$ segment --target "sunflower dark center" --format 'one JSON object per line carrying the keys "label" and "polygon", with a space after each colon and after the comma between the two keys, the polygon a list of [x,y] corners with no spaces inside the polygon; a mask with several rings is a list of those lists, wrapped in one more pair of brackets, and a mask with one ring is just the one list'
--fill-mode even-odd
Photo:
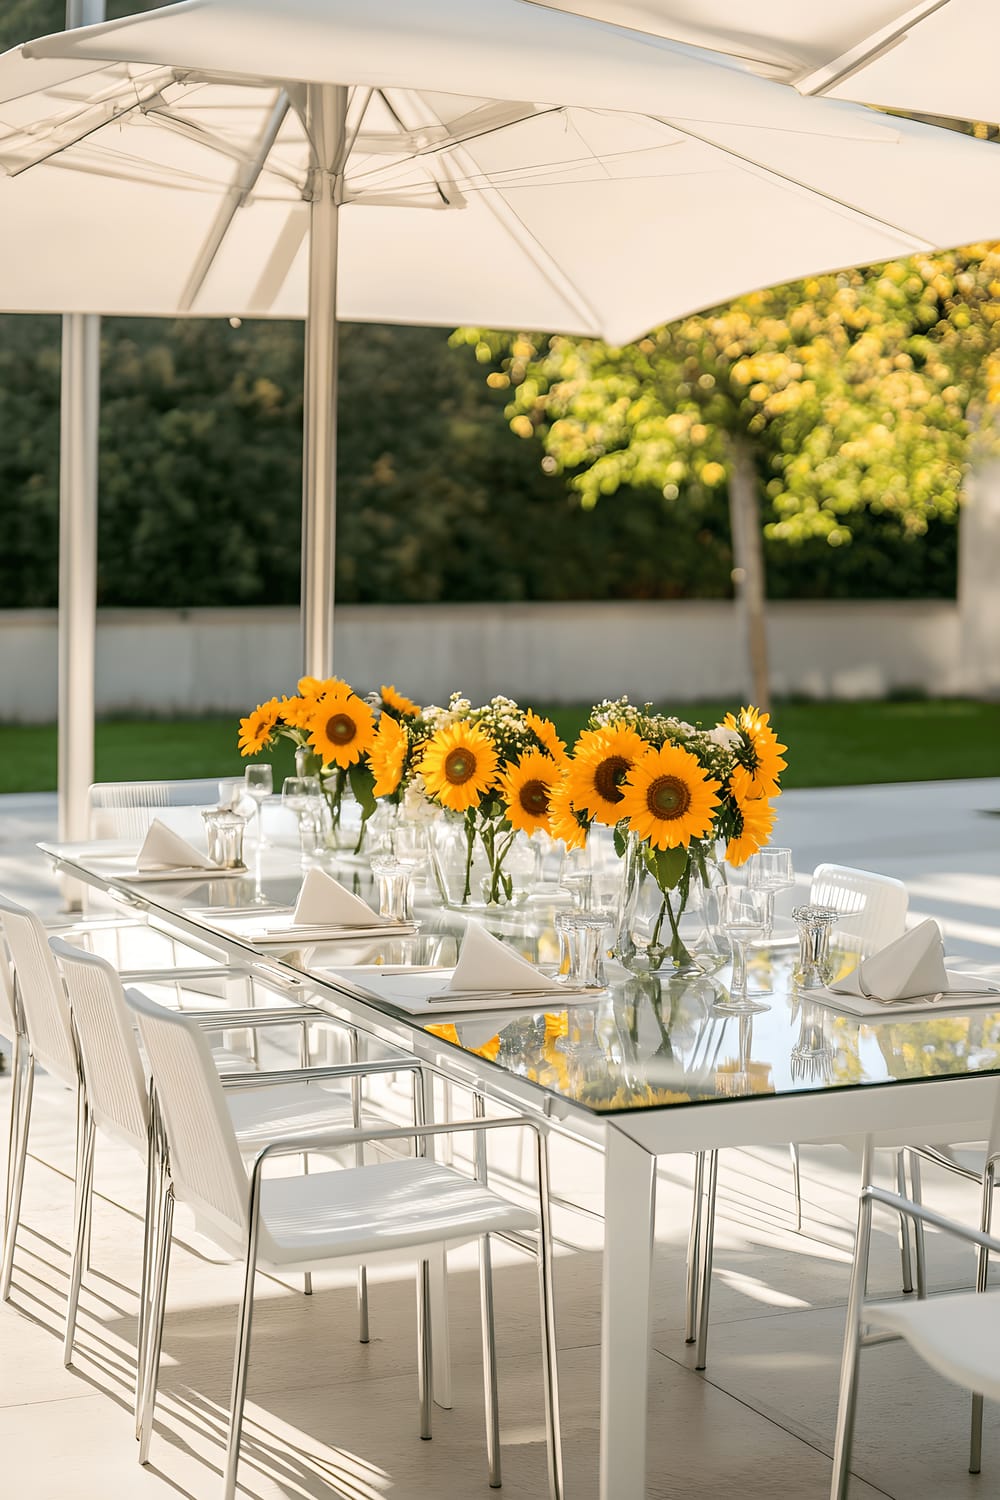
{"label": "sunflower dark center", "polygon": [[457,748],[450,751],[444,760],[444,773],[449,783],[453,785],[461,785],[468,781],[476,772],[476,756],[470,751],[463,748]]}
{"label": "sunflower dark center", "polygon": [[647,790],[646,798],[648,810],[659,820],[669,821],[682,817],[691,805],[691,793],[688,785],[676,776],[661,776],[651,782]]}
{"label": "sunflower dark center", "polygon": [[534,816],[541,817],[545,816],[549,809],[549,794],[547,786],[539,780],[529,780],[521,787],[518,795],[521,806],[526,812]]}
{"label": "sunflower dark center", "polygon": [[611,755],[600,762],[595,771],[594,780],[595,789],[603,799],[611,803],[616,803],[622,800],[620,785],[631,768],[631,762],[621,755]]}
{"label": "sunflower dark center", "polygon": [[332,715],[328,720],[326,726],[326,734],[330,741],[339,745],[348,745],[356,736],[358,731],[356,722],[350,715],[343,713]]}

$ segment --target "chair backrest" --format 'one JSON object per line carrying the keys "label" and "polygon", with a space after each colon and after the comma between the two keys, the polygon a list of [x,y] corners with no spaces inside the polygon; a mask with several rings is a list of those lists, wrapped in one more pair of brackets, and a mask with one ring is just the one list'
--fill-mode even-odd
{"label": "chair backrest", "polygon": [[207,1038],[196,1022],[175,1011],[166,1009],[131,987],[126,992],[128,1004],[135,1015],[167,1135],[171,1176],[177,1197],[185,1201],[231,1239],[245,1235],[248,1213],[249,1181]]}
{"label": "chair backrest", "polygon": [[879,950],[904,932],[908,904],[908,895],[905,885],[899,880],[871,872],[835,864],[821,864],[814,870],[810,893],[810,903],[836,908],[842,916],[833,933],[834,942],[858,951],[862,957]]}
{"label": "chair backrest", "polygon": [[2,920],[0,920],[0,1034],[13,1042],[18,1026],[15,1007],[13,969],[9,953],[2,933]]}
{"label": "chair backrest", "polygon": [[117,971],[105,960],[54,937],[48,940],[64,977],[83,1070],[88,1105],[97,1126],[143,1152],[147,1145],[148,1113],[148,1092],[133,1019]]}
{"label": "chair backrest", "polygon": [[164,809],[195,809],[213,807],[218,803],[219,779],[191,779],[193,780],[104,783],[91,785],[88,794],[88,838],[142,841],[154,818],[161,815]]}
{"label": "chair backrest", "polygon": [[79,1074],[69,1008],[64,991],[62,979],[49,946],[45,929],[37,915],[0,895],[0,924],[11,956],[18,995],[31,1052],[44,1067],[71,1087],[77,1085]]}

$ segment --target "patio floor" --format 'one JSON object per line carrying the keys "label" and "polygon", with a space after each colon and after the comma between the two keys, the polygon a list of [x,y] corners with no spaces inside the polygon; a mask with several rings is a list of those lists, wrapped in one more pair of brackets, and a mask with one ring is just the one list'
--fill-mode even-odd
{"label": "patio floor", "polygon": [[[85,1280],[76,1364],[63,1369],[59,1341],[67,1280],[74,1108],[69,1093],[44,1077],[38,1086],[12,1303],[0,1308],[0,1469],[11,1500],[106,1500],[110,1495],[217,1497],[240,1271],[197,1235],[180,1209],[167,1310],[161,1399],[149,1470],[138,1468],[130,1414],[143,1182],[137,1159],[103,1140],[98,1145],[92,1271]],[[708,1372],[698,1375],[683,1339],[683,1252],[690,1202],[690,1162],[682,1157],[660,1163],[648,1496],[663,1500],[738,1493],[747,1500],[823,1500],[828,1491],[839,1360],[859,1165],[835,1147],[804,1151],[805,1224],[793,1232],[791,1179],[785,1150],[729,1153],[723,1157]],[[406,1275],[385,1273],[372,1285],[372,1342],[357,1343],[353,1286],[347,1277],[318,1276],[312,1299],[292,1285],[260,1277],[240,1492],[257,1497],[333,1496],[348,1500],[465,1500],[488,1493],[483,1435],[477,1280],[473,1256],[463,1251],[449,1261],[455,1408],[436,1412],[433,1442],[417,1437],[413,1287]],[[906,877],[915,911],[944,917],[952,950],[983,958],[1000,956],[1000,829],[990,812],[1000,808],[1000,780],[786,793],[777,837],[794,848],[799,869],[830,858]],[[966,1395],[931,1374],[903,1345],[865,1352],[852,1498],[961,1499],[993,1492],[1000,1463],[1000,1428],[988,1410],[983,1477],[965,1472]],[[556,1278],[568,1500],[596,1496],[600,1224],[587,1214],[556,1209]],[[545,1500],[545,1477],[534,1266],[511,1249],[496,1255],[504,1478],[507,1500]],[[40,906],[56,898],[30,845],[53,830],[51,798],[0,798],[0,888]],[[600,1210],[600,1175],[594,1154],[561,1141],[554,1152],[555,1191],[585,1208]],[[971,1254],[933,1234],[929,1239],[930,1280],[934,1290],[970,1285]],[[933,1205],[968,1220],[976,1214],[974,1191],[927,1169],[924,1192]],[[877,1233],[871,1288],[889,1296],[899,1287],[895,1230],[886,1219]],[[11,1085],[0,1075],[1,1120]]]}

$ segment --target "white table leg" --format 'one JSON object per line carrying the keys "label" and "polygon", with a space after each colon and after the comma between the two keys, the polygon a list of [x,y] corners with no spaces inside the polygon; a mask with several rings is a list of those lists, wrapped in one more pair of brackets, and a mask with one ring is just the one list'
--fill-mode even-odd
{"label": "white table leg", "polygon": [[600,1500],[644,1500],[646,1487],[646,1452],[652,1260],[655,1207],[655,1157],[608,1124],[605,1154],[605,1227],[602,1296],[600,1439]]}

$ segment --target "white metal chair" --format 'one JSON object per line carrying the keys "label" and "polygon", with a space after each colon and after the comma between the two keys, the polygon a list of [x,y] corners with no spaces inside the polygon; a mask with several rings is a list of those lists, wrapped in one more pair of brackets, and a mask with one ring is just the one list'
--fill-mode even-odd
{"label": "white metal chair", "polygon": [[192,780],[96,783],[88,789],[88,838],[93,839],[142,841],[154,819],[165,809],[185,808],[195,810],[217,806],[220,778]]}
{"label": "white metal chair", "polygon": [[[62,980],[49,945],[49,930],[35,913],[0,895],[0,933],[11,958],[15,1015],[15,1062],[3,1246],[0,1262],[0,1300],[9,1300],[31,1118],[35,1070],[39,1064],[75,1092],[77,1101],[76,1182],[78,1194],[82,1189],[86,1135],[84,1115],[85,1099],[76,1044]],[[246,970],[219,968],[145,971],[142,975],[148,982],[182,990],[186,980],[206,981],[217,976],[250,986],[250,976]],[[266,1024],[268,1009],[235,1010],[219,1008],[207,1022],[220,1039],[223,1032]],[[252,1060],[221,1046],[212,1053],[220,1070],[245,1073]],[[199,993],[198,999],[203,1005],[213,997]],[[253,998],[252,986],[246,990],[248,998]]]}
{"label": "white metal chair", "polygon": [[[810,888],[810,904],[829,906],[841,912],[841,919],[832,936],[834,943],[864,957],[884,947],[904,932],[909,892],[901,881],[869,871],[828,863],[815,867]],[[707,1367],[707,1343],[718,1175],[718,1153],[701,1153],[696,1159],[694,1194],[688,1250],[686,1302],[686,1342],[697,1343],[696,1369]],[[900,1248],[903,1291],[912,1292],[914,1283],[909,1232],[905,1220],[901,1222]],[[801,1164],[798,1144],[789,1144],[795,1204],[796,1230],[802,1227]],[[896,1159],[895,1176],[897,1187],[905,1193],[905,1163],[901,1152]],[[918,1283],[923,1282],[923,1241],[918,1234],[916,1242]]]}
{"label": "white metal chair", "polygon": [[814,869],[809,896],[810,904],[831,907],[840,912],[840,919],[831,936],[834,944],[866,957],[900,936],[904,932],[908,905],[908,892],[902,881],[876,873],[825,862]]}
{"label": "white metal chair", "polygon": [[[136,1150],[147,1163],[147,1186],[137,1366],[141,1369],[148,1295],[152,1218],[159,1176],[147,1082],[132,1016],[117,972],[104,960],[53,938],[50,943],[64,978],[82,1072],[84,1099],[83,1177],[77,1197],[64,1345],[64,1363],[71,1364],[92,1194],[95,1130],[100,1130]],[[251,1156],[280,1129],[284,1138],[310,1135],[336,1124],[358,1126],[361,1118],[357,1078],[338,1067],[291,1069],[222,1077],[227,1107],[241,1153]],[[312,1007],[300,1007],[241,1013],[239,1021],[259,1027],[338,1025]],[[367,1064],[367,1072],[419,1070],[412,1058],[396,1057]],[[228,1015],[187,1013],[204,1033],[229,1022]],[[362,1335],[367,1338],[367,1312],[364,1308]],[[141,1382],[137,1380],[137,1425]]]}
{"label": "white metal chair", "polygon": [[[1000,1399],[1000,1295],[985,1292],[988,1254],[1000,1252],[1000,1242],[984,1230],[963,1226],[901,1196],[868,1186],[861,1193],[855,1254],[848,1302],[830,1500],[847,1500],[858,1391],[860,1350],[868,1343],[879,1343],[902,1337],[938,1373],[973,1392],[973,1416],[969,1468],[972,1473],[980,1472],[983,1398]],[[873,1207],[878,1203],[923,1228],[926,1224],[978,1247],[977,1291],[905,1301],[865,1301]],[[989,1224],[987,1198],[984,1192],[983,1218]],[[990,1147],[991,1172],[997,1157]],[[992,1201],[992,1180],[988,1197]]]}
{"label": "white metal chair", "polygon": [[[537,1136],[539,1212],[520,1207],[492,1192],[485,1183],[421,1155],[309,1176],[266,1177],[263,1168],[275,1157],[301,1152],[305,1142],[278,1138],[259,1151],[248,1177],[203,1036],[184,1014],[165,1011],[134,990],[128,993],[151,1066],[156,1105],[162,1114],[169,1155],[169,1175],[159,1212],[143,1408],[146,1446],[153,1416],[175,1195],[190,1206],[200,1229],[246,1264],[239,1320],[224,1480],[224,1500],[234,1500],[249,1356],[255,1270],[283,1272],[320,1269],[335,1263],[404,1260],[418,1265],[418,1377],[421,1437],[431,1437],[430,1262],[450,1245],[478,1239],[484,1259],[481,1280],[489,1474],[491,1485],[500,1485],[499,1426],[492,1288],[487,1244],[490,1233],[508,1234],[538,1254],[550,1500],[562,1500],[562,1482],[551,1264],[545,1127],[527,1120],[485,1119],[385,1129],[340,1131],[312,1137],[308,1148],[320,1152],[372,1142],[423,1142],[439,1135],[531,1127]],[[525,1231],[538,1233],[537,1247],[519,1238]]]}

